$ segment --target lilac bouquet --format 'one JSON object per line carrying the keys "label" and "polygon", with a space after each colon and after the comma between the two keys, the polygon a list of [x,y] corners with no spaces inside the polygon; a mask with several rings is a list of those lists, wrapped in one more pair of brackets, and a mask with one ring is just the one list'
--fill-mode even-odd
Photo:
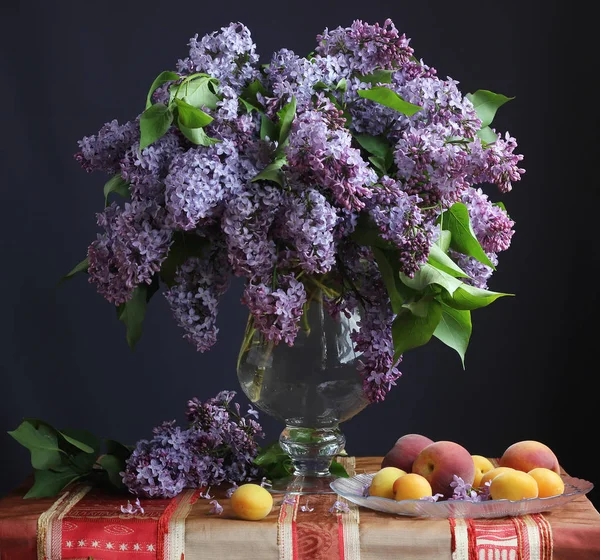
{"label": "lilac bouquet", "polygon": [[415,57],[408,40],[389,19],[382,25],[354,21],[350,27],[323,31],[313,52],[303,57],[283,48],[261,65],[249,30],[238,22],[189,42],[189,55],[177,63],[175,70],[162,72],[151,85],[143,112],[128,123],[108,122],[94,135],[82,138],[76,158],[87,171],[101,171],[111,176],[104,188],[106,207],[97,217],[101,232],[89,247],[87,257],[66,276],[85,270],[99,293],[116,306],[131,346],[139,339],[147,303],[161,289],[183,334],[201,353],[216,342],[218,305],[232,275],[245,278],[244,302],[256,327],[270,342],[293,345],[310,295],[319,289],[333,317],[361,309],[359,328],[353,335],[366,394],[371,401],[381,401],[400,375],[398,365],[404,352],[427,343],[434,336],[457,351],[463,361],[471,332],[471,312],[507,294],[487,290],[487,283],[498,262],[498,253],[509,248],[514,225],[501,202],[493,203],[481,187],[490,183],[506,194],[523,173],[515,139],[490,127],[497,109],[510,98],[484,89],[464,95],[453,78],[440,79],[434,69]]}

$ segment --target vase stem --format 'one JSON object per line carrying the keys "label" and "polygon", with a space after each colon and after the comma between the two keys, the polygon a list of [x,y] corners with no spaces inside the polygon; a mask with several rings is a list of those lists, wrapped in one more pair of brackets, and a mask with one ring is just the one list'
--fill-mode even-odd
{"label": "vase stem", "polygon": [[337,426],[329,428],[302,428],[288,425],[282,432],[280,438],[280,444],[282,448],[291,458],[295,476],[312,477],[330,477],[329,469],[333,458],[343,450],[345,443],[345,437]]}

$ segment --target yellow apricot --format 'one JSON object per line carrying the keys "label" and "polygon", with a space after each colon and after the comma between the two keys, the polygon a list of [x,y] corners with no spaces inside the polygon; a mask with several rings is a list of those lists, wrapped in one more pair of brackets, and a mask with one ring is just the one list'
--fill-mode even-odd
{"label": "yellow apricot", "polygon": [[475,469],[475,476],[474,481],[472,486],[475,488],[479,487],[481,484],[481,480],[484,474],[494,469],[494,466],[489,459],[483,456],[479,455],[472,455],[474,463]]}
{"label": "yellow apricot", "polygon": [[490,485],[490,495],[493,500],[505,499],[515,501],[538,497],[538,486],[536,480],[530,475],[522,471],[514,470],[501,473],[494,477]]}
{"label": "yellow apricot", "polygon": [[427,496],[432,496],[432,487],[426,478],[421,475],[414,473],[410,473],[396,479],[393,485],[394,496],[396,501],[405,500],[413,500],[420,499]]}
{"label": "yellow apricot", "polygon": [[394,467],[384,467],[375,474],[372,480],[369,490],[369,495],[383,497],[391,499],[394,499],[393,483],[399,478],[407,474],[404,470]]}
{"label": "yellow apricot", "polygon": [[235,490],[231,496],[231,506],[236,516],[242,519],[256,521],[264,518],[271,512],[273,504],[273,499],[271,494],[263,487],[257,484],[248,483],[240,486]]}
{"label": "yellow apricot", "polygon": [[538,497],[542,498],[559,495],[563,494],[565,487],[564,482],[560,475],[550,469],[542,467],[538,467],[529,471],[528,474],[534,478],[538,485]]}
{"label": "yellow apricot", "polygon": [[504,472],[516,470],[509,467],[496,467],[488,471],[482,475],[479,486],[484,487],[486,482],[493,480],[495,477]]}

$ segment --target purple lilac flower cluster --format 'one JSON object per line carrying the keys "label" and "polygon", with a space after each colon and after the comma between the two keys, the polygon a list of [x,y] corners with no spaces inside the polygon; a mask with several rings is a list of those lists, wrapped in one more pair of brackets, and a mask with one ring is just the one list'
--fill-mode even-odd
{"label": "purple lilac flower cluster", "polygon": [[[208,238],[213,249],[190,255],[179,266],[163,292],[184,335],[200,351],[206,351],[217,341],[217,307],[232,275],[246,279],[243,299],[254,319],[254,325],[268,340],[293,345],[313,277],[321,284],[341,288],[335,303],[329,302],[334,312],[361,310],[360,332],[353,335],[366,394],[372,401],[382,400],[400,375],[390,332],[395,315],[372,249],[358,244],[353,232],[367,220],[398,257],[398,270],[411,279],[429,259],[432,244],[439,238],[439,215],[459,201],[468,207],[474,234],[493,265],[510,245],[514,224],[502,207],[493,204],[480,187],[489,183],[505,194],[523,173],[515,139],[506,133],[487,143],[477,134],[482,125],[473,103],[452,78],[440,79],[435,69],[416,59],[409,40],[388,19],[381,25],[356,21],[346,28],[325,29],[316,39],[315,53],[304,57],[284,48],[274,53],[267,65],[261,65],[249,29],[237,22],[204,36],[190,39],[188,56],[178,61],[172,79],[155,90],[150,100],[166,104],[178,93],[171,87],[206,75],[213,81],[205,87],[200,108],[208,117],[204,135],[212,141],[193,143],[175,121],[162,137],[141,149],[140,115],[121,125],[115,119],[80,141],[76,158],[85,170],[115,174],[127,187],[131,199],[119,206],[114,202],[97,216],[102,231],[89,247],[89,280],[107,300],[119,306],[129,301],[136,287],[163,279],[163,264],[170,261],[178,235],[196,235]],[[167,425],[158,429],[154,439],[140,446],[137,453],[162,465],[155,475],[147,467],[145,481],[169,477],[174,488],[192,478],[209,476],[191,459],[184,472],[168,470],[172,455],[202,443],[190,432]],[[493,268],[453,248],[447,254],[467,273],[466,283],[485,290]],[[364,97],[373,88],[390,89],[389,94],[420,108],[412,115]],[[368,149],[376,139],[378,149],[388,145],[387,156]],[[286,124],[283,115],[293,103],[295,110]]]}
{"label": "purple lilac flower cluster", "polygon": [[153,437],[149,440],[140,440],[127,461],[125,471],[121,473],[124,483],[133,494],[144,497],[174,497],[186,488],[208,487],[226,482],[236,484],[256,477],[258,473],[252,462],[259,450],[255,439],[263,436],[262,426],[250,416],[256,416],[254,409],[242,416],[239,403],[233,402],[236,393],[232,391],[223,391],[203,403],[194,398],[188,402],[187,413],[189,427],[185,429],[175,425],[174,421],[164,423],[153,430]]}

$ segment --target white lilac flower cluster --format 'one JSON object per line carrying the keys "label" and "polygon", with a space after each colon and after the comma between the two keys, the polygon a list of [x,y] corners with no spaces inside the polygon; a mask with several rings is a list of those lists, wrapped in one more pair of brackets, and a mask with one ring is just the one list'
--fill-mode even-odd
{"label": "white lilac flower cluster", "polygon": [[[273,54],[269,62],[261,66],[249,30],[238,22],[189,42],[189,55],[177,63],[176,72],[153,90],[149,104],[169,104],[179,83],[195,84],[204,97],[200,114],[207,117],[197,141],[180,125],[185,98],[176,99],[181,115],[153,142],[143,145],[140,131],[144,113],[124,124],[109,121],[95,135],[82,138],[76,158],[86,170],[112,173],[126,184],[130,200],[120,206],[114,201],[97,217],[101,232],[88,248],[89,280],[108,301],[121,306],[130,300],[136,288],[162,278],[181,235],[202,237],[211,248],[180,263],[165,293],[177,323],[200,352],[208,350],[217,340],[217,306],[232,274],[246,280],[243,300],[254,317],[255,325],[270,341],[294,344],[312,278],[341,289],[330,305],[333,314],[363,308],[360,330],[354,336],[366,394],[371,401],[382,400],[400,374],[392,340],[393,309],[371,247],[358,243],[354,235],[361,222],[369,221],[398,256],[397,270],[411,279],[428,259],[432,245],[440,236],[439,215],[460,201],[469,209],[473,232],[489,259],[487,264],[452,247],[447,254],[467,273],[466,284],[485,289],[500,251],[509,248],[514,224],[503,209],[491,202],[478,185],[488,183],[507,193],[522,174],[515,140],[507,133],[488,143],[477,135],[483,124],[470,98],[459,91],[456,80],[439,78],[435,70],[415,58],[408,39],[388,20],[382,25],[356,21],[349,27],[323,31],[312,54],[302,57],[285,48]],[[368,96],[376,91],[418,107],[418,112],[406,112]],[[155,437],[173,440],[188,436],[166,426]],[[150,470],[140,488],[151,494]],[[174,488],[186,477],[178,471],[173,482]]]}
{"label": "white lilac flower cluster", "polygon": [[[144,497],[174,497],[184,489],[208,487],[226,482],[234,484],[245,481],[258,475],[258,470],[252,463],[258,452],[257,438],[263,437],[262,427],[251,416],[257,417],[256,411],[251,408],[246,415],[242,415],[239,404],[232,401],[236,394],[232,391],[223,391],[205,402],[193,399],[188,402],[187,415],[190,426],[183,430],[173,422],[166,422],[154,429],[153,439],[139,440],[127,461],[125,471],[121,473],[124,483],[132,494]],[[207,491],[204,498],[211,498]]]}

